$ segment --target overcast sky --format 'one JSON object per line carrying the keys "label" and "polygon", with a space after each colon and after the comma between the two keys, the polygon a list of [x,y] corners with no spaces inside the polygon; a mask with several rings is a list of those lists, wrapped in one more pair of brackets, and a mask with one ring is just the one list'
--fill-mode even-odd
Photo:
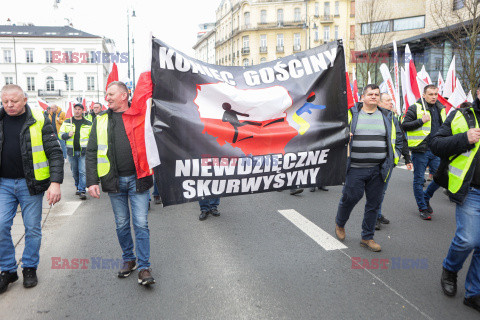
{"label": "overcast sky", "polygon": [[[150,31],[156,37],[173,47],[193,57],[194,53],[192,47],[196,41],[196,35],[199,30],[198,24],[209,22],[215,22],[215,12],[221,0],[119,0],[61,0],[58,9],[54,9],[54,0],[15,0],[3,5],[0,11],[0,24],[5,24],[8,18],[17,23],[26,23],[30,22],[38,26],[66,25],[68,21],[63,18],[70,18],[74,28],[97,35],[105,36],[114,39],[119,52],[127,52],[127,9],[135,10],[136,18],[130,18],[130,30],[135,39],[135,62],[137,79],[141,70],[147,67],[147,55],[146,48]],[[126,65],[119,65],[120,80],[126,80],[127,74]]]}

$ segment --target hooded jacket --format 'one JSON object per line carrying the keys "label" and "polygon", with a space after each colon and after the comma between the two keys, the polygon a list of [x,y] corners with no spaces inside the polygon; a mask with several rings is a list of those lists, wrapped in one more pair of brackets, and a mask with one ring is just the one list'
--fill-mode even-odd
{"label": "hooded jacket", "polygon": [[[57,110],[56,113],[49,113],[48,116],[51,123],[53,125],[55,122],[56,130],[57,135],[59,131],[61,126],[65,120],[65,112],[63,112],[61,108],[57,106]],[[52,120],[52,116],[53,118],[55,120]]]}

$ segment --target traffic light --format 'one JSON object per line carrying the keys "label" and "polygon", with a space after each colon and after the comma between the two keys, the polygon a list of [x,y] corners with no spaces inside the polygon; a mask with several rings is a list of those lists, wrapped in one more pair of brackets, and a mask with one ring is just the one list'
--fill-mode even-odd
{"label": "traffic light", "polygon": [[64,74],[64,79],[67,86],[68,86],[68,78],[67,74]]}

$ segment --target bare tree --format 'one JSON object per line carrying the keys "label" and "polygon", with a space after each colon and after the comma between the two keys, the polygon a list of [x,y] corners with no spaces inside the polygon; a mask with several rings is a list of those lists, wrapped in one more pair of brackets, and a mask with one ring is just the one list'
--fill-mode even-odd
{"label": "bare tree", "polygon": [[378,66],[383,62],[387,62],[386,56],[389,54],[385,52],[385,46],[390,42],[392,37],[391,32],[391,27],[390,17],[387,10],[385,10],[385,5],[388,5],[385,0],[365,0],[356,2],[356,14],[360,23],[359,30],[357,30],[357,46],[358,50],[355,58],[357,74],[360,82],[365,86],[370,71],[373,82],[377,76]]}
{"label": "bare tree", "polygon": [[462,81],[464,85],[474,93],[480,80],[480,9],[478,0],[442,0],[440,1],[432,1],[430,9],[436,25],[451,44],[455,54],[462,68],[457,71],[457,75]]}

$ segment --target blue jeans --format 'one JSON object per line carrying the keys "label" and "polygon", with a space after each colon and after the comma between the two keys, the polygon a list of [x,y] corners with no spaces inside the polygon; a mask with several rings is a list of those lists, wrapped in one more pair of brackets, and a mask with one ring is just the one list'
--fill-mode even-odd
{"label": "blue jeans", "polygon": [[136,252],[138,259],[138,270],[150,268],[150,246],[148,222],[147,218],[148,216],[149,190],[142,192],[136,192],[136,175],[125,177],[119,177],[119,192],[110,192],[109,195],[114,213],[115,219],[117,236],[123,253],[122,257],[124,261],[135,261],[136,257],[133,251],[134,245],[132,238],[130,222],[130,215],[129,202],[130,200],[132,222],[135,235],[135,242]]}
{"label": "blue jeans", "polygon": [[480,189],[470,188],[463,204],[456,206],[456,232],[451,244],[447,255],[443,262],[443,266],[448,270],[454,272],[458,272],[462,267],[464,262],[473,250],[473,254],[465,282],[466,297],[469,298],[480,294]]}
{"label": "blue jeans", "polygon": [[15,258],[15,249],[11,235],[11,229],[17,210],[18,204],[20,204],[25,230],[25,246],[22,257],[22,268],[37,268],[39,261],[39,252],[41,244],[41,237],[42,205],[43,193],[32,196],[30,194],[25,179],[14,179],[0,178],[0,271],[16,271],[17,265]]}
{"label": "blue jeans", "polygon": [[216,209],[220,203],[220,198],[211,198],[207,199],[199,200],[199,203],[201,211],[209,211],[213,209]]}
{"label": "blue jeans", "polygon": [[381,211],[384,198],[386,191],[387,190],[389,181],[393,173],[393,168],[392,170],[388,176],[386,181],[385,182],[382,194],[382,197],[379,209],[378,210],[377,218],[380,218],[382,216],[382,212]]}
{"label": "blue jeans", "polygon": [[361,199],[365,191],[366,199],[364,217],[362,225],[362,239],[367,240],[373,239],[378,212],[383,198],[383,193],[379,190],[383,190],[385,184],[382,178],[379,166],[368,168],[355,168],[351,167],[347,172],[345,184],[342,192],[342,196],[339,204],[336,218],[336,222],[339,227],[344,227],[349,218],[352,211],[355,206]]}
{"label": "blue jeans", "polygon": [[85,155],[82,156],[80,151],[75,151],[73,156],[68,155],[68,159],[77,190],[82,193],[85,193],[86,183],[85,157]]}
{"label": "blue jeans", "polygon": [[59,139],[60,144],[63,154],[64,159],[68,159],[67,158],[66,142],[65,141],[61,139],[57,136],[58,141]]}
{"label": "blue jeans", "polygon": [[440,187],[433,179],[424,192],[423,187],[427,165],[430,169],[430,173],[433,174],[436,172],[440,163],[440,158],[436,156],[429,150],[424,153],[420,152],[412,152],[412,161],[414,168],[413,190],[416,202],[419,210],[427,209],[427,205],[430,200],[433,196],[434,192]]}
{"label": "blue jeans", "polygon": [[152,194],[154,197],[159,196],[159,192],[156,182],[154,182],[154,189],[152,193]]}

